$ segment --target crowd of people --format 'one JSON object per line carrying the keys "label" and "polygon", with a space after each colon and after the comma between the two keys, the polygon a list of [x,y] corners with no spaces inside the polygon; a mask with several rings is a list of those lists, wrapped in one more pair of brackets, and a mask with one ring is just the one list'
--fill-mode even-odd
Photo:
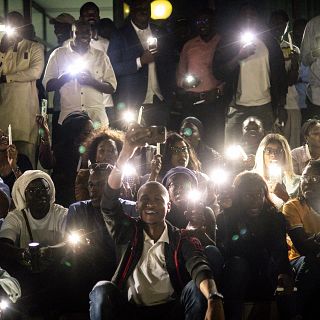
{"label": "crowd of people", "polygon": [[[169,23],[154,24],[151,20],[150,0],[132,0],[130,14],[122,27],[117,29],[111,20],[100,17],[99,6],[89,1],[80,8],[78,20],[65,12],[50,20],[59,46],[47,52],[19,12],[10,12],[6,18],[6,28],[0,43],[0,319],[137,319],[240,320],[249,312],[248,319],[310,320],[320,316],[317,304],[320,290],[320,69],[319,16],[308,21],[301,19],[290,22],[288,14],[282,10],[273,11],[266,23],[255,7],[247,3],[240,6],[232,26],[220,25],[215,11],[202,7],[192,20],[182,19]],[[254,302],[250,311],[244,309],[247,301]],[[277,307],[275,312],[271,307],[274,301]]]}

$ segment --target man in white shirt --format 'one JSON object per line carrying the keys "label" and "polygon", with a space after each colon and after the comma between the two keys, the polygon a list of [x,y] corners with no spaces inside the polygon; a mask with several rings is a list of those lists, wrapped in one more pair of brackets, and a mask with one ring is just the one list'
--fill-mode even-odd
{"label": "man in white shirt", "polygon": [[0,48],[0,128],[5,131],[11,123],[13,141],[20,153],[26,154],[34,166],[35,162],[35,152],[38,133],[37,127],[35,119],[39,109],[38,93],[36,85],[36,80],[40,78],[44,67],[44,49],[42,45],[36,42],[22,39],[21,28],[24,24],[24,18],[19,12],[12,12],[8,14],[6,24],[15,29],[13,34],[6,33],[2,38]]}
{"label": "man in white shirt", "polygon": [[229,111],[227,116],[226,131],[226,143],[233,143],[238,142],[241,135],[242,124],[245,119],[251,116],[257,117],[262,122],[266,132],[271,132],[275,120],[284,125],[287,117],[287,113],[284,107],[286,99],[287,89],[287,77],[285,69],[284,59],[279,45],[266,29],[262,27],[259,21],[257,10],[251,4],[247,4],[241,7],[239,14],[239,20],[229,37],[221,41],[214,58],[213,68],[213,72],[216,78],[226,82],[225,90],[226,94],[229,99]]}
{"label": "man in white shirt", "polygon": [[309,67],[309,83],[307,87],[307,110],[304,110],[304,119],[311,119],[317,117],[319,117],[320,113],[320,15],[315,17],[308,22],[306,26],[301,45],[301,60],[304,65]]}
{"label": "man in white shirt", "polygon": [[175,83],[174,67],[172,65],[173,62],[168,46],[170,42],[158,28],[150,23],[151,11],[150,0],[134,0],[130,8],[131,12],[131,18],[123,27],[113,34],[109,45],[108,54],[117,77],[118,82],[118,86],[115,97],[118,112],[126,108],[138,109],[142,105],[146,106],[142,117],[146,124],[166,125],[168,117],[168,105],[172,99],[172,94]]}
{"label": "man in white shirt", "polygon": [[111,95],[115,90],[117,83],[110,61],[106,54],[99,50],[92,48],[90,44],[91,38],[91,30],[89,22],[77,21],[73,26],[73,40],[65,46],[57,49],[51,54],[45,73],[43,83],[47,91],[54,91],[59,90],[60,94],[61,110],[59,118],[59,125],[71,113],[77,111],[83,111],[87,112],[92,121],[100,125],[108,125],[108,120],[105,107],[111,104],[112,99]]}

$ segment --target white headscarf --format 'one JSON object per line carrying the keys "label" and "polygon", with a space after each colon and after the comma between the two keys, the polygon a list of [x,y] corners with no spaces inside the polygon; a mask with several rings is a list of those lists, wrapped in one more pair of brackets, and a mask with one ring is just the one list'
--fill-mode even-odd
{"label": "white headscarf", "polygon": [[20,210],[26,209],[26,204],[25,191],[30,182],[36,179],[42,179],[46,180],[49,185],[50,191],[49,190],[50,196],[50,204],[52,205],[55,201],[55,188],[52,180],[50,176],[44,172],[40,170],[27,170],[16,180],[13,186],[12,193],[12,198],[16,207],[16,209],[22,211]]}

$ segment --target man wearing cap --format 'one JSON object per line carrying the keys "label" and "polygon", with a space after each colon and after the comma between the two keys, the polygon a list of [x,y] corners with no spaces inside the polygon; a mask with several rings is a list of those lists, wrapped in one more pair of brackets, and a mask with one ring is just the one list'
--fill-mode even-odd
{"label": "man wearing cap", "polygon": [[51,23],[54,27],[54,32],[57,38],[58,46],[59,47],[63,46],[67,40],[69,40],[72,36],[72,25],[75,21],[75,18],[71,15],[67,13],[63,13],[55,17],[50,19],[50,25]]}
{"label": "man wearing cap", "polygon": [[111,95],[116,88],[117,82],[111,64],[107,55],[101,51],[93,48],[90,44],[91,38],[91,28],[89,23],[84,21],[79,20],[74,23],[73,28],[73,39],[66,46],[56,49],[51,55],[45,73],[43,83],[47,91],[60,91],[61,111],[59,118],[60,125],[66,117],[73,112],[83,111],[87,112],[92,121],[97,123],[97,125],[108,125],[108,118],[105,109],[110,103],[112,99]]}
{"label": "man wearing cap", "polygon": [[[59,47],[66,46],[72,37],[72,25],[75,21],[75,18],[71,15],[67,13],[63,13],[55,17],[50,19],[50,24],[54,25],[54,32],[57,38],[58,46],[48,51],[46,56],[48,60],[53,51]],[[58,120],[60,113],[61,109],[60,100],[60,96],[59,91],[55,91],[53,98],[53,104],[52,127],[52,145],[59,141],[59,131],[60,127],[58,124]]]}

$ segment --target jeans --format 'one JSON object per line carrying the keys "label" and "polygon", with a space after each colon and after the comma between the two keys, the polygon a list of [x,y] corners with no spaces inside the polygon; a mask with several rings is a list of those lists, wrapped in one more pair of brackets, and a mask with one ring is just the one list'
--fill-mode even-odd
{"label": "jeans", "polygon": [[112,282],[106,281],[99,281],[94,287],[89,296],[90,298],[90,320],[122,320],[126,319],[153,320],[183,320],[195,320],[204,319],[207,307],[207,301],[193,281],[191,281],[183,288],[180,298],[180,302],[178,299],[169,303],[153,306],[141,306],[128,302],[126,298],[122,295],[120,291]]}

